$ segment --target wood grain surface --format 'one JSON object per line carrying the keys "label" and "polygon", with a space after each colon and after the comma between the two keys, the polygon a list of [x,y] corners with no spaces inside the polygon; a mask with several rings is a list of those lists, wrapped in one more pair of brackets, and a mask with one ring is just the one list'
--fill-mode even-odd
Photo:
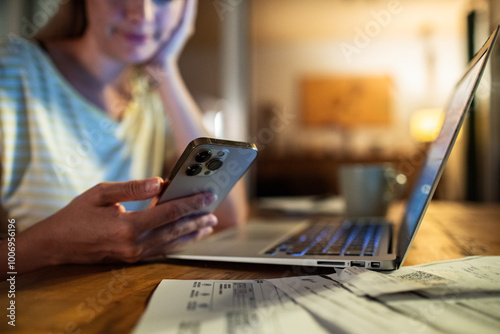
{"label": "wood grain surface", "polygon": [[[158,283],[163,279],[256,279],[303,275],[326,274],[334,271],[329,268],[320,268],[186,261],[161,260],[156,262],[133,265],[115,264],[111,265],[71,265],[47,268],[17,277],[15,283],[16,327],[8,325],[7,308],[10,300],[8,296],[9,284],[5,281],[0,283],[0,302],[1,308],[0,333],[129,333],[144,311],[148,300]],[[437,202],[433,202],[430,207],[404,265],[413,265],[474,255],[500,255],[500,205],[485,205]],[[396,206],[390,211],[390,216],[399,216],[403,206]]]}

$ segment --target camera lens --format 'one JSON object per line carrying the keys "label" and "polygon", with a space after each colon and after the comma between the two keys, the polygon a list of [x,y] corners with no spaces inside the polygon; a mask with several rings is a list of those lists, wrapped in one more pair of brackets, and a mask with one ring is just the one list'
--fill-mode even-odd
{"label": "camera lens", "polygon": [[199,174],[202,170],[202,166],[199,164],[196,164],[189,166],[186,171],[186,175],[190,176],[194,176]]}
{"label": "camera lens", "polygon": [[205,151],[202,151],[197,154],[195,158],[196,162],[202,163],[207,161],[211,158],[212,154],[213,153],[209,150]]}
{"label": "camera lens", "polygon": [[223,161],[220,159],[217,158],[213,159],[207,163],[207,168],[212,171],[214,171],[218,169],[223,165]]}

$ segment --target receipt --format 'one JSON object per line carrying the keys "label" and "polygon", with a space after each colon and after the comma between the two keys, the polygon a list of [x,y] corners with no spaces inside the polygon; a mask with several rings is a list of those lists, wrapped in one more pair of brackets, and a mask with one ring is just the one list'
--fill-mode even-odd
{"label": "receipt", "polygon": [[423,292],[430,295],[439,295],[462,292],[500,291],[500,256],[476,256],[474,257],[466,257],[461,259],[436,262],[427,264],[409,267],[403,267],[398,270],[391,273],[391,277],[408,281],[413,283],[417,282],[426,286],[426,288]]}
{"label": "receipt", "polygon": [[498,333],[500,326],[500,256],[488,256],[486,257],[468,257],[456,260],[444,261],[409,267],[403,267],[396,271],[385,273],[369,271],[362,268],[347,268],[337,274],[328,276],[333,279],[357,296],[370,296],[372,301],[378,302],[380,306],[385,306],[406,317],[414,332],[419,332],[433,330],[452,333]]}
{"label": "receipt", "polygon": [[328,277],[338,282],[339,282],[353,293],[359,296],[367,295],[372,297],[390,293],[412,291],[425,288],[428,286],[416,280],[405,280],[397,277],[368,270],[368,269],[356,267],[350,267],[340,270],[339,268],[338,273],[330,274]]}
{"label": "receipt", "polygon": [[294,301],[315,315],[318,320],[333,333],[403,333],[407,332],[430,333],[439,333],[435,329],[418,320],[411,319],[381,303],[362,297],[356,296],[344,288],[337,282],[321,276],[307,276],[268,280],[281,290],[288,294]]}
{"label": "receipt", "polygon": [[326,276],[304,276],[265,280],[163,280],[156,289],[145,312],[134,330],[136,334],[149,333],[195,334],[210,333],[321,333],[450,333],[497,333],[500,326],[500,256],[472,257],[404,268],[388,273],[376,272],[357,267],[347,268],[337,274]]}
{"label": "receipt", "polygon": [[234,281],[216,280],[163,280],[159,285],[153,295],[145,312],[135,329],[134,333],[177,333],[181,334],[212,333],[281,333],[301,332],[328,333],[306,310],[296,304],[285,294],[270,283],[262,280],[238,280]]}
{"label": "receipt", "polygon": [[467,257],[456,260],[442,261],[429,264],[407,267],[403,267],[398,270],[388,273],[371,271],[364,268],[351,267],[341,270],[328,276],[332,279],[339,282],[353,293],[359,296],[365,295],[373,297],[393,293],[412,291],[419,291],[424,294],[433,295],[439,295],[462,292],[500,291],[500,256],[488,256],[486,257]]}
{"label": "receipt", "polygon": [[478,333],[485,334],[498,334],[500,327],[500,316],[494,310],[498,311],[500,306],[500,300],[497,295],[496,297],[482,296],[454,296],[429,298],[416,293],[400,293],[402,294],[388,295],[377,297],[380,302],[405,315],[410,319],[424,323],[430,327],[442,332],[460,334]]}

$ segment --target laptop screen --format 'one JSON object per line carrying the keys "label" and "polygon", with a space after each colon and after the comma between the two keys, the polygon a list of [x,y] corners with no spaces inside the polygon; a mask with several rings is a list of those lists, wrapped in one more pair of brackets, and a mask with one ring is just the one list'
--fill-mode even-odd
{"label": "laptop screen", "polygon": [[498,26],[485,44],[472,60],[466,73],[458,83],[445,110],[445,118],[440,133],[429,149],[425,163],[408,201],[401,225],[398,239],[397,252],[398,267],[401,265],[419,226],[429,203],[436,188],[461,127],[466,113],[470,106],[473,96],[485,67],[491,49],[494,43],[498,29]]}

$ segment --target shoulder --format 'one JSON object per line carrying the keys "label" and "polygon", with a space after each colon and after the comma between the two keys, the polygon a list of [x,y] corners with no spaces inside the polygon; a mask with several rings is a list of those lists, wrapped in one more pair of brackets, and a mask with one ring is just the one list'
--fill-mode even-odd
{"label": "shoulder", "polygon": [[19,75],[22,73],[30,73],[38,71],[39,67],[46,67],[46,58],[41,50],[36,43],[30,41],[20,37],[12,36],[2,36],[0,39],[0,72],[4,73],[8,73],[8,77]]}
{"label": "shoulder", "polygon": [[17,83],[18,86],[22,80],[23,85],[27,83],[39,82],[41,79],[46,80],[54,77],[51,62],[48,56],[37,43],[17,36],[2,36],[0,39],[0,86]]}
{"label": "shoulder", "polygon": [[15,35],[8,35],[6,36],[0,36],[0,60],[4,61],[7,60],[24,60],[29,57],[31,57],[36,53],[40,53],[39,47],[33,42]]}

